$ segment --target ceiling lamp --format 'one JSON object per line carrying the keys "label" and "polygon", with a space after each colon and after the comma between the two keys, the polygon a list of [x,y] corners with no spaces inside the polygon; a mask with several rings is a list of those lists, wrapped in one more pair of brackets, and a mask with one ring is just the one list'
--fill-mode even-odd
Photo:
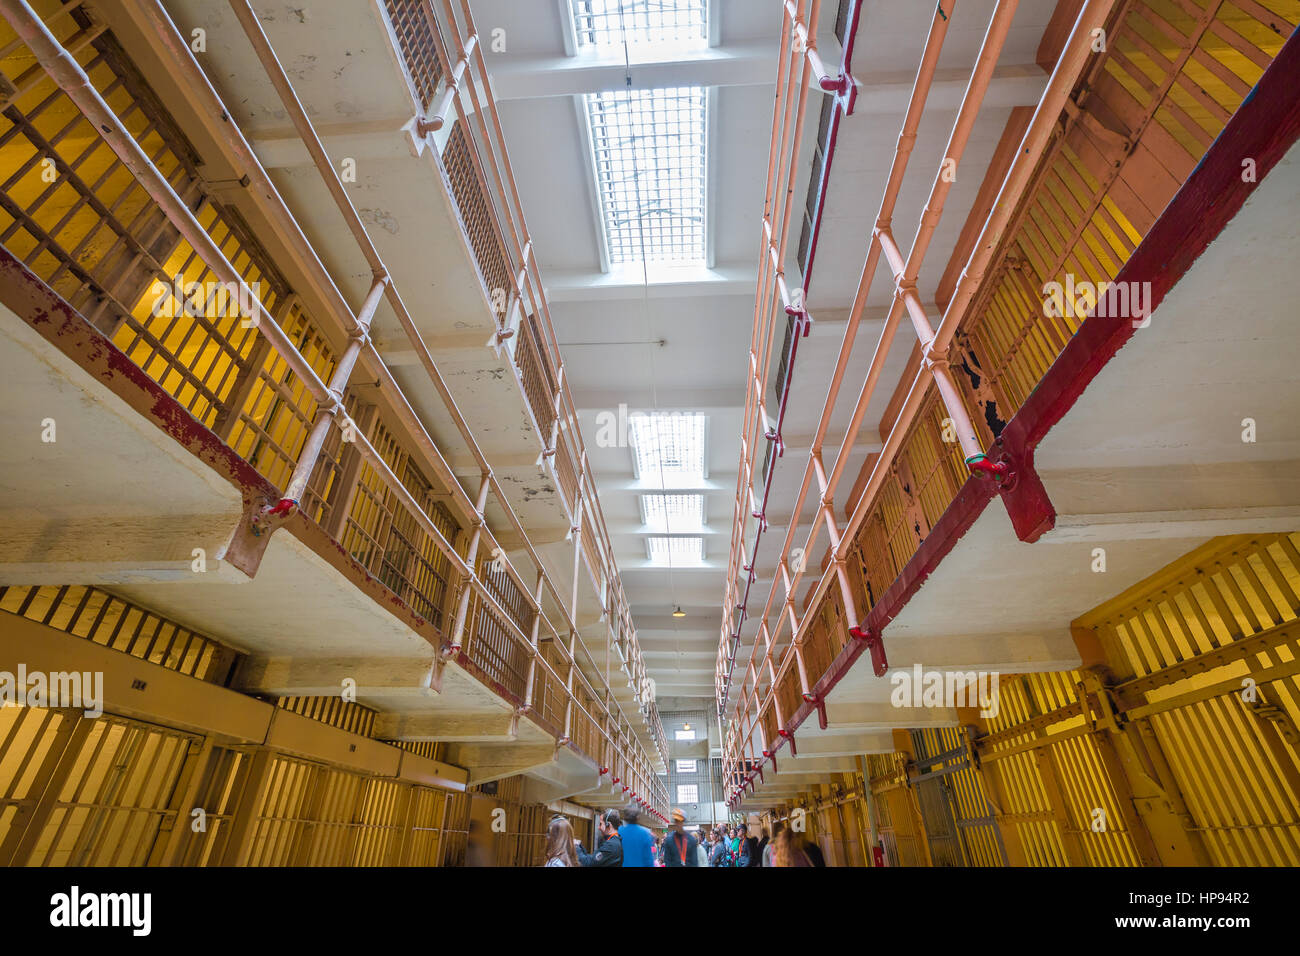
{"label": "ceiling lamp", "polygon": [[679,605],[673,609],[672,616],[675,618],[684,618],[686,614]]}

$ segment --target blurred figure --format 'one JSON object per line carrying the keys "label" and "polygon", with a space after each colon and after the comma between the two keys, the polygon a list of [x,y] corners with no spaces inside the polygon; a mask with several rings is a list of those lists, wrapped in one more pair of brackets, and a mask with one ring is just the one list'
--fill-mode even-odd
{"label": "blurred figure", "polygon": [[655,867],[654,850],[654,837],[650,830],[639,824],[639,811],[634,806],[623,812],[624,824],[617,830],[621,839],[623,858],[622,867]]}
{"label": "blurred figure", "polygon": [[794,833],[789,827],[782,828],[775,841],[775,847],[772,854],[772,865],[778,867],[812,867],[813,863]]}
{"label": "blurred figure", "polygon": [[622,841],[618,831],[622,821],[619,810],[611,808],[602,813],[598,820],[598,830],[600,841],[594,854],[589,854],[584,851],[580,841],[575,841],[577,855],[580,865],[584,867],[621,867],[623,863]]}
{"label": "blurred figure", "polygon": [[764,866],[768,848],[770,844],[770,836],[765,826],[761,831],[761,836],[757,841],[755,851],[751,851],[750,865],[753,867],[759,867]]}
{"label": "blurred figure", "polygon": [[709,851],[706,846],[706,842],[704,838],[700,838],[697,843],[696,854],[696,865],[699,867],[707,867],[710,865],[709,858]]}
{"label": "blurred figure", "polygon": [[679,807],[672,810],[672,830],[664,837],[663,858],[665,867],[697,867],[697,841],[694,835],[684,830],[685,813]]}
{"label": "blurred figure", "polygon": [[773,836],[765,848],[762,861],[762,866],[768,867],[773,866],[772,858],[775,848],[776,843],[784,829],[784,825],[779,822],[775,822],[773,829]]}
{"label": "blurred figure", "polygon": [[579,867],[579,862],[575,850],[573,829],[566,817],[558,816],[553,818],[548,828],[545,867]]}
{"label": "blurred figure", "polygon": [[802,841],[802,849],[814,867],[827,867],[824,855],[819,845],[814,840],[806,839]]}

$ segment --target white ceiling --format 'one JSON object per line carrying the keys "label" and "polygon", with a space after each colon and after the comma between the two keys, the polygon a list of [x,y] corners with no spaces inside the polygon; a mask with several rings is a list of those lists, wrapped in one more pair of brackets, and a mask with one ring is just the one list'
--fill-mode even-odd
{"label": "white ceiling", "polygon": [[[578,108],[581,92],[625,87],[624,63],[566,57],[563,25],[568,0],[471,0],[550,307],[647,665],[661,695],[711,697],[735,489],[781,21],[777,0],[713,0],[718,40],[708,51],[671,62],[633,63],[632,88],[700,82],[712,89],[708,218],[714,267],[691,275],[631,277],[602,273],[594,190]],[[808,305],[817,325],[802,343],[784,435],[788,451],[776,474],[746,637],[754,632],[826,391],[934,6],[929,3],[864,0],[856,46],[857,112],[843,122]],[[710,415],[705,568],[673,571],[647,568],[630,449],[597,447],[599,413],[617,414],[620,403],[630,410],[696,410]],[[1056,0],[1022,0],[920,281],[922,300],[931,302],[1012,107],[1036,103],[1046,81],[1034,58]],[[963,0],[952,19],[938,74],[893,221],[906,252],[940,162],[955,113],[994,6],[994,0]],[[905,329],[898,339],[847,474],[845,492],[877,439],[874,432],[912,346]],[[866,369],[893,286],[883,267],[877,276],[850,368]],[[833,456],[861,382],[852,373],[835,410],[827,463]],[[819,50],[830,65],[839,61],[839,47],[831,33],[838,3],[825,0]],[[821,94],[812,94],[805,142],[815,141]],[[802,207],[811,163],[805,155],[794,202]],[[505,51],[491,52],[490,39],[498,27]],[[684,619],[670,616],[677,603],[688,613]]]}

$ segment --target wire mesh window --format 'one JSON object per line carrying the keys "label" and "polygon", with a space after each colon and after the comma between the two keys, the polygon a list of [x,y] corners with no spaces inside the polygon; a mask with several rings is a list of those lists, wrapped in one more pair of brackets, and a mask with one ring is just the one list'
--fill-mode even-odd
{"label": "wire mesh window", "polygon": [[643,481],[660,483],[666,487],[700,482],[706,475],[706,432],[707,416],[697,413],[657,413],[649,415],[635,414],[629,418],[630,435],[636,477]]}
{"label": "wire mesh window", "polygon": [[705,260],[705,211],[707,96],[703,87],[677,87],[648,90],[619,90],[588,94],[586,100],[608,255],[611,264],[646,262],[701,263]]}
{"label": "wire mesh window", "polygon": [[581,48],[604,48],[643,44],[704,45],[707,41],[707,0],[571,0],[577,42]]}
{"label": "wire mesh window", "polygon": [[646,538],[648,559],[653,566],[687,567],[702,565],[705,557],[703,538],[698,536],[669,537],[663,536],[654,536]]}
{"label": "wire mesh window", "polygon": [[641,495],[641,502],[643,522],[649,528],[655,531],[667,533],[675,533],[701,530],[704,526],[704,496],[697,495]]}

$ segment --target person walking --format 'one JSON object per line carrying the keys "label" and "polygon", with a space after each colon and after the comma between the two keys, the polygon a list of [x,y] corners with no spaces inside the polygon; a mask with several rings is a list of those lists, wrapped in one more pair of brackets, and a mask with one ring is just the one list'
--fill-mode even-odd
{"label": "person walking", "polygon": [[672,830],[665,836],[663,854],[665,867],[694,867],[698,865],[696,852],[698,843],[694,835],[684,830],[685,813],[679,807],[672,810]]}
{"label": "person walking", "polygon": [[804,850],[802,844],[790,828],[786,827],[781,830],[776,839],[772,857],[772,865],[776,867],[810,867],[814,865],[808,854]]}
{"label": "person walking", "polygon": [[728,849],[724,830],[720,827],[712,831],[712,849],[710,855],[710,867],[724,867],[728,865]]}
{"label": "person walking", "polygon": [[557,816],[549,823],[545,867],[578,867],[579,863],[575,850],[572,826],[564,816]]}
{"label": "person walking", "polygon": [[762,848],[758,837],[753,835],[747,835],[744,839],[744,847],[743,855],[746,867],[756,867],[761,866],[761,858]]}
{"label": "person walking", "polygon": [[773,866],[773,854],[775,850],[776,844],[784,830],[784,824],[777,821],[774,825],[772,838],[768,843],[763,852],[762,866],[769,867]]}
{"label": "person walking", "polygon": [[576,841],[576,852],[580,865],[584,867],[621,867],[623,863],[622,841],[619,831],[622,821],[619,810],[611,808],[602,813],[598,820],[598,830],[601,840],[594,854],[585,853],[580,841]]}
{"label": "person walking", "polygon": [[654,854],[654,837],[650,830],[639,824],[639,812],[634,808],[629,808],[623,813],[624,823],[617,829],[622,843],[622,867],[655,867]]}

